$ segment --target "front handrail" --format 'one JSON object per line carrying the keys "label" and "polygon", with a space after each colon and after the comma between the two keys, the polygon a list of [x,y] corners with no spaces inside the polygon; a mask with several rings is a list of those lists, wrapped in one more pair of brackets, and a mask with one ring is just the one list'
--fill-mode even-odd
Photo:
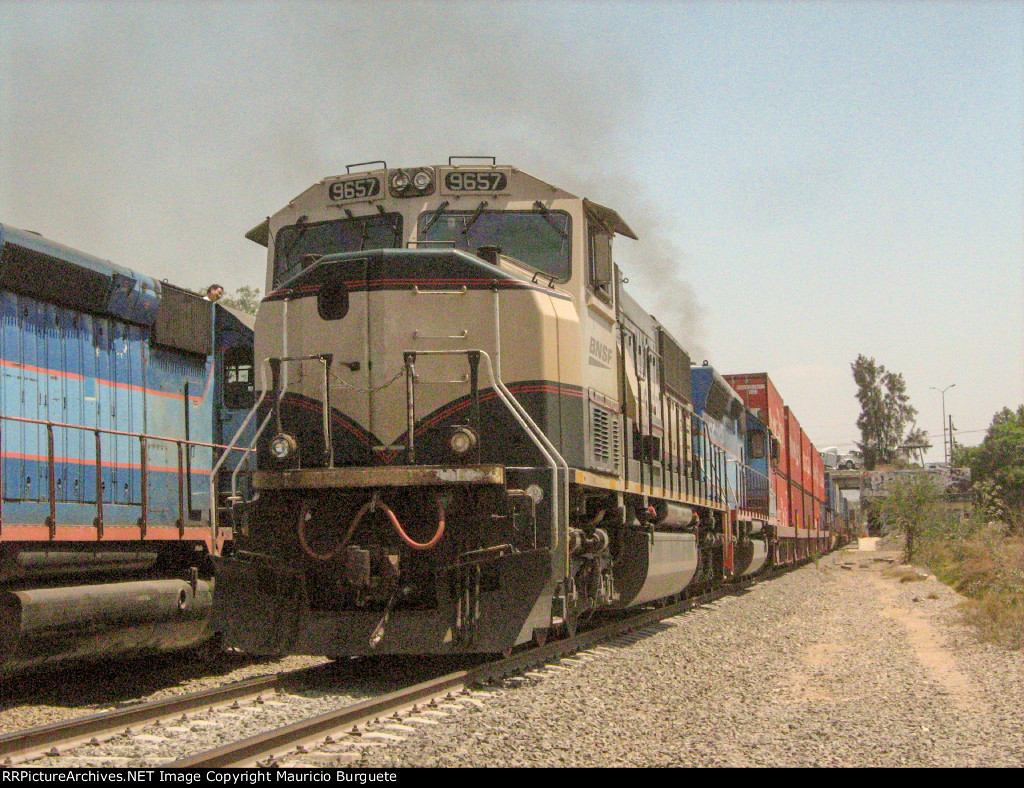
{"label": "front handrail", "polygon": [[[57,516],[56,470],[57,460],[55,450],[54,429],[67,429],[93,433],[95,437],[96,493],[96,515],[94,526],[97,530],[97,538],[102,539],[104,526],[101,434],[139,439],[140,445],[140,503],[141,511],[138,523],[144,539],[148,523],[149,469],[147,442],[174,443],[177,447],[178,462],[177,473],[178,477],[179,535],[183,537],[186,520],[185,486],[184,481],[186,473],[184,459],[185,447],[222,449],[223,453],[217,464],[218,469],[232,451],[251,451],[229,445],[86,425],[69,423],[0,414],[0,424],[5,421],[45,427],[47,431],[47,454],[49,515],[46,522],[51,540],[56,538]],[[0,530],[3,526],[3,463],[0,461]],[[211,496],[211,512],[216,508],[216,498]],[[2,446],[2,427],[0,427],[0,446]],[[210,477],[216,479],[215,470]]]}
{"label": "front handrail", "polygon": [[[495,392],[520,426],[545,458],[552,471],[552,509],[554,513],[556,526],[560,519],[568,523],[568,511],[569,468],[567,463],[554,445],[521,404],[507,388],[496,372],[490,356],[487,352],[479,349],[452,349],[450,350],[435,350],[405,351],[404,356],[408,357],[446,355],[467,355],[477,353],[485,360],[488,374]],[[415,420],[413,400],[411,389],[415,382],[415,375],[407,361],[406,365],[407,385],[409,389],[409,434],[408,443],[411,447],[414,442]],[[564,476],[564,490],[559,491],[558,473],[561,468]],[[568,568],[568,549],[566,545],[565,568]],[[557,538],[551,546],[552,554],[557,548]]]}
{"label": "front handrail", "polygon": [[[273,393],[267,388],[266,371],[270,363],[270,358],[261,360],[260,371],[262,387],[260,396],[247,415],[228,444],[229,448],[235,448],[240,440],[253,417],[257,412],[269,393]],[[219,519],[218,508],[215,501],[217,474],[220,470],[227,456],[226,452],[215,465],[211,474],[211,499],[215,503],[211,508],[210,525],[211,545],[211,551],[214,556],[218,556]],[[255,452],[256,443],[274,414],[275,409],[271,408],[255,433],[246,451]],[[232,507],[237,499],[237,477],[242,464],[240,461],[232,474],[231,481],[231,499]],[[284,397],[285,388],[283,385],[278,397],[278,402]]]}

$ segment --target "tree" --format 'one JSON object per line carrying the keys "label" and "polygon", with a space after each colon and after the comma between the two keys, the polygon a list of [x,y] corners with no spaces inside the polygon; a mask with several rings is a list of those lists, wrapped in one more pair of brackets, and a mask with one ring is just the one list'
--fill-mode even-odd
{"label": "tree", "polygon": [[858,390],[856,395],[862,410],[856,422],[863,439],[857,444],[863,455],[866,469],[873,469],[877,464],[891,462],[895,459],[898,449],[907,442],[904,438],[904,431],[918,411],[909,403],[905,382],[902,375],[889,371],[875,360],[859,354],[851,367]]}
{"label": "tree", "polygon": [[911,472],[905,476],[895,479],[887,485],[885,494],[878,504],[879,511],[888,529],[903,534],[905,538],[904,559],[907,563],[911,563],[919,540],[928,524],[935,519],[935,511],[941,500],[941,496],[934,484],[926,475],[919,472]]}
{"label": "tree", "polygon": [[1005,407],[993,416],[992,422],[981,445],[968,449],[958,449],[954,457],[965,463],[971,470],[972,484],[988,517],[1007,521],[1018,526],[1024,524],[1024,404],[1013,411]]}
{"label": "tree", "polygon": [[220,301],[223,305],[251,314],[256,314],[260,301],[260,290],[257,288],[251,288],[247,286],[242,286],[237,288],[233,296],[229,297],[225,296]]}
{"label": "tree", "polygon": [[927,430],[917,427],[915,423],[908,432],[901,448],[908,452],[908,456],[916,452],[923,468],[924,466],[924,452],[928,450],[932,445],[928,438]]}

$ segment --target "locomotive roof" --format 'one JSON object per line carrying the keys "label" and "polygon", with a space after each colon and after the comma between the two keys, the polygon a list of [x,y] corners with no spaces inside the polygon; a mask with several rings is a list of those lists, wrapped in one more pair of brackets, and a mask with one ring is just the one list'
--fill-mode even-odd
{"label": "locomotive roof", "polygon": [[[12,245],[68,262],[78,267],[93,271],[108,277],[114,274],[120,274],[136,281],[147,281],[152,284],[153,288],[157,287],[155,280],[135,271],[51,240],[34,231],[24,230],[5,224],[0,224],[0,250]],[[3,266],[3,258],[0,258],[0,266]]]}
{"label": "locomotive roof", "polygon": [[182,291],[187,299],[200,298],[198,294],[158,281],[150,276],[53,241],[35,232],[0,224],[0,289],[12,291],[46,302],[58,303],[90,313],[107,315],[145,326],[153,325],[161,305],[170,290]]}
{"label": "locomotive roof", "polygon": [[[637,240],[638,236],[615,210],[586,198],[582,198],[585,211],[590,218],[612,233],[616,233]],[[473,164],[474,167],[482,169],[487,168],[509,170],[534,181],[551,189],[553,197],[575,199],[579,197],[510,165],[483,165]],[[271,217],[268,217],[245,233],[245,237],[264,247],[269,246],[269,225]],[[312,190],[332,180],[343,178],[357,173],[348,173],[344,175],[328,176],[305,190],[294,198],[289,205],[295,202]],[[452,169],[454,165],[450,164],[428,165],[436,171],[442,169]],[[368,173],[410,168],[389,168],[385,166],[376,170],[362,171]]]}

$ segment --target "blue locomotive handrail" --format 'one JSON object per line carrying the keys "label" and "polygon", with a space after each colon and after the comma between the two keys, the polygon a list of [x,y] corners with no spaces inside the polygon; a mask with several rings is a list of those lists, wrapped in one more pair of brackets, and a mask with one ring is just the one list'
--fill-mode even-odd
{"label": "blue locomotive handrail", "polygon": [[[76,424],[65,423],[0,414],[0,423],[7,421],[47,427],[48,500],[49,512],[47,519],[51,539],[55,539],[57,526],[56,465],[55,445],[53,433],[54,429],[70,429],[94,433],[96,440],[96,453],[95,457],[97,490],[96,499],[97,516],[95,522],[98,538],[102,538],[104,525],[101,434],[138,438],[140,442],[141,510],[139,525],[144,537],[148,522],[148,502],[149,474],[147,450],[147,441],[157,441],[177,444],[178,462],[179,533],[183,535],[186,521],[185,510],[184,480],[185,476],[184,447],[225,449],[217,464],[218,470],[231,451],[251,451],[247,449],[206,442]],[[0,531],[3,526],[3,463],[0,461]],[[215,498],[211,498],[211,512],[215,507]],[[2,447],[2,428],[0,428],[0,447]],[[216,479],[216,472],[212,471],[211,478]],[[213,543],[211,552],[217,548]]]}

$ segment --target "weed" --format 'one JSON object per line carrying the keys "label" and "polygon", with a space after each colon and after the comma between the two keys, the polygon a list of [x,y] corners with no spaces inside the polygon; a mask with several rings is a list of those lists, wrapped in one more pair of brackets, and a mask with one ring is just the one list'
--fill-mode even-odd
{"label": "weed", "polygon": [[965,606],[965,619],[977,628],[982,638],[1012,648],[1024,648],[1024,537],[1004,535],[1001,525],[984,524],[969,536],[960,540],[930,539],[923,545],[921,556],[940,579],[971,599]]}
{"label": "weed", "polygon": [[[942,502],[941,496],[916,484],[895,491],[881,506],[890,523],[907,538],[906,550],[916,562],[925,566],[942,581],[969,598],[963,607],[965,620],[975,626],[981,638],[1013,649],[1024,648],[1024,538],[1015,530],[1001,523],[987,521],[980,507],[966,516]],[[916,570],[896,567],[885,571],[885,575],[907,582],[923,579]]]}

